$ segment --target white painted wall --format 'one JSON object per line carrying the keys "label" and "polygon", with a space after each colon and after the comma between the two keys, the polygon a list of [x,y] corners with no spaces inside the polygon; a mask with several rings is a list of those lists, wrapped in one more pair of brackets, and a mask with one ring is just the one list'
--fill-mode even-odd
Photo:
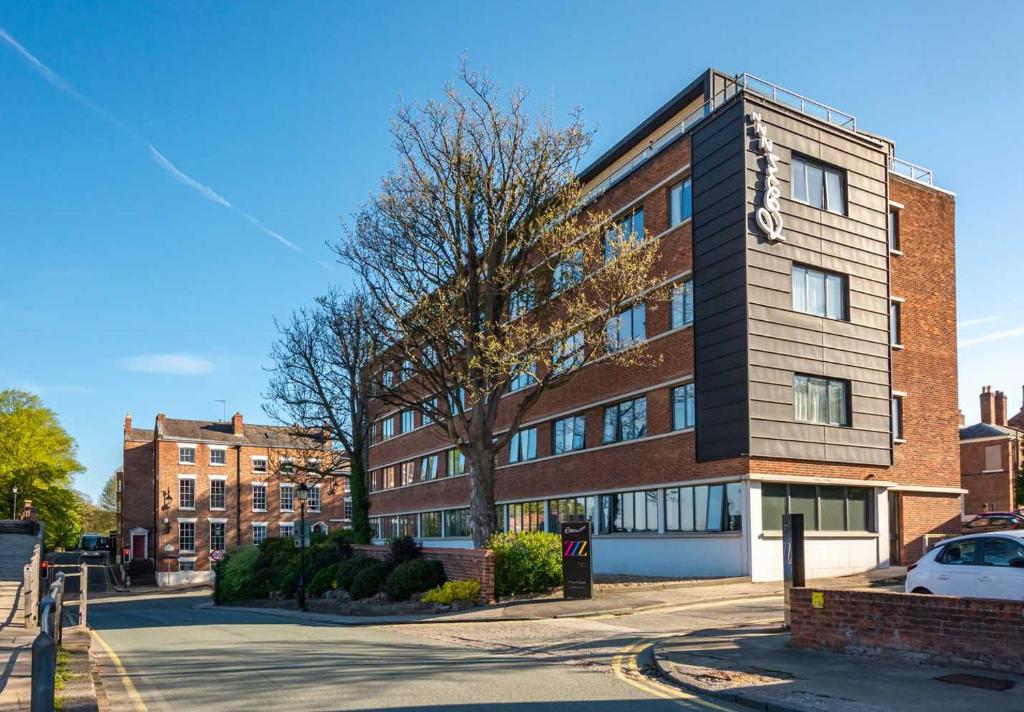
{"label": "white painted wall", "polygon": [[652,536],[597,536],[592,539],[594,573],[661,576],[698,577],[745,576],[743,537],[737,534],[681,536],[666,535]]}
{"label": "white painted wall", "polygon": [[214,581],[214,571],[185,571],[183,572],[156,572],[156,581],[158,586],[170,586],[204,584],[212,584]]}

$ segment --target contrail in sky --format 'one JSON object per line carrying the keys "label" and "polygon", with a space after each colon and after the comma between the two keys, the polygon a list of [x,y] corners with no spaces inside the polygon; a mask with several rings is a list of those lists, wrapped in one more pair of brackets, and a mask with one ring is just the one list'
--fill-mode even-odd
{"label": "contrail in sky", "polygon": [[49,83],[72,98],[80,104],[102,117],[136,142],[145,144],[151,159],[172,177],[210,201],[229,209],[252,224],[259,230],[292,250],[300,251],[298,246],[267,226],[250,214],[233,205],[225,198],[209,187],[196,180],[180,169],[163,154],[151,143],[142,138],[108,111],[81,94],[70,84],[32,54],[2,27],[0,27],[0,38],[13,48]]}

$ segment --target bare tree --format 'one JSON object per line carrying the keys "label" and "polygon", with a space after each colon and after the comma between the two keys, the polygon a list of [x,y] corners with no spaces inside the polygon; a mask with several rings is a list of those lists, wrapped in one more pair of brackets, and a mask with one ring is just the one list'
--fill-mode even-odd
{"label": "bare tree", "polygon": [[276,421],[292,426],[296,438],[300,440],[322,436],[332,445],[320,455],[309,455],[315,463],[294,462],[276,470],[282,479],[300,482],[331,475],[341,469],[350,471],[353,528],[357,541],[368,544],[370,537],[368,513],[369,506],[366,471],[369,441],[370,366],[379,352],[378,323],[365,296],[358,292],[343,294],[333,291],[317,299],[313,307],[297,310],[288,322],[278,325],[279,338],[269,354],[274,363],[264,409]]}
{"label": "bare tree", "polygon": [[[548,114],[530,118],[526,108],[527,93],[519,88],[505,94],[487,77],[462,67],[458,86],[448,85],[444,100],[399,108],[391,128],[400,163],[356,217],[337,253],[362,277],[390,343],[375,372],[375,384],[382,402],[415,410],[434,423],[466,458],[470,475],[471,530],[475,546],[483,545],[496,528],[494,493],[496,454],[508,444],[530,410],[547,390],[563,385],[582,367],[604,358],[633,364],[649,359],[641,344],[619,341],[615,320],[622,309],[661,284],[653,273],[654,247],[629,223],[611,222],[607,214],[584,210],[585,195],[574,173],[592,138],[576,111],[567,127],[559,129]],[[520,396],[502,401],[512,384],[529,385]],[[499,429],[499,404],[507,402]]]}

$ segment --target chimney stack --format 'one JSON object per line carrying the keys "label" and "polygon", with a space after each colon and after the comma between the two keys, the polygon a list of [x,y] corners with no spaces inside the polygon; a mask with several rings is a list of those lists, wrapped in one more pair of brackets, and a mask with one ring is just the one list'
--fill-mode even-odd
{"label": "chimney stack", "polygon": [[995,416],[995,395],[992,391],[992,386],[984,386],[980,395],[980,402],[981,422],[988,424],[994,424]]}
{"label": "chimney stack", "polygon": [[995,391],[995,417],[994,424],[1005,427],[1007,426],[1008,408],[1008,397],[1003,391]]}
{"label": "chimney stack", "polygon": [[235,435],[242,435],[244,430],[243,417],[238,411],[232,416],[232,433]]}
{"label": "chimney stack", "polygon": [[124,435],[127,437],[130,433],[132,426],[132,416],[130,412],[127,412],[124,419]]}

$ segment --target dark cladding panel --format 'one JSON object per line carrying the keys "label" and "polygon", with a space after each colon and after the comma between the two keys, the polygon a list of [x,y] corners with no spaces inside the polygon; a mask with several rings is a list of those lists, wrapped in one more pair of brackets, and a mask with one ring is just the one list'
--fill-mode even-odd
{"label": "dark cladding panel", "polygon": [[748,451],[749,431],[747,373],[746,250],[746,216],[744,170],[744,118],[742,102],[738,102],[709,120],[694,133],[692,141],[694,318],[694,359],[696,402],[696,456],[698,461],[735,457]]}

